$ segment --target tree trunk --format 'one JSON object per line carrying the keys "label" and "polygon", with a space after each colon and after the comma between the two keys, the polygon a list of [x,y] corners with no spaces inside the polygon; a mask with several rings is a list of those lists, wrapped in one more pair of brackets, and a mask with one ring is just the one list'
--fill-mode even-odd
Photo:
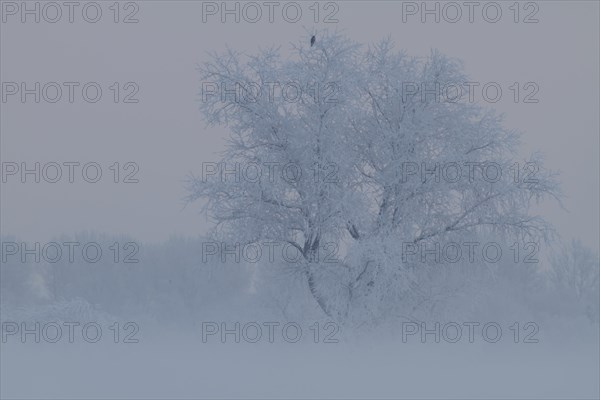
{"label": "tree trunk", "polygon": [[311,293],[313,297],[323,312],[329,317],[331,317],[331,314],[323,297],[318,293],[313,273],[311,269],[312,263],[307,263],[306,268],[306,273],[308,286]]}

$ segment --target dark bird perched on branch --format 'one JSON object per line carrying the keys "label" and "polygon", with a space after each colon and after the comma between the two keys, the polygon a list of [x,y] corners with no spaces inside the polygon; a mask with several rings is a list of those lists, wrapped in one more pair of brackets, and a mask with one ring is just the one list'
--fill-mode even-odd
{"label": "dark bird perched on branch", "polygon": [[316,38],[314,34],[311,38],[310,45],[311,43],[311,47],[313,47],[314,43],[315,45]]}

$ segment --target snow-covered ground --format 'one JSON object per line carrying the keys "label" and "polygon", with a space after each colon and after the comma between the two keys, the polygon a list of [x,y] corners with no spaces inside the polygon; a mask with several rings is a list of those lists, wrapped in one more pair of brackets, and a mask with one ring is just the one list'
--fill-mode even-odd
{"label": "snow-covered ground", "polygon": [[21,343],[10,338],[2,346],[1,364],[2,398],[313,398],[566,398],[598,398],[600,394],[598,379],[600,375],[597,326],[586,331],[571,332],[571,336],[547,334],[541,328],[538,343],[514,343],[508,339],[494,344],[476,339],[474,343],[422,343],[417,339],[403,343],[400,337],[347,337],[336,343],[314,343],[310,341],[291,343],[283,341],[251,343],[203,343],[200,336],[165,330],[159,334],[140,331],[138,344],[113,343],[110,339],[93,344],[82,341],[51,343]]}

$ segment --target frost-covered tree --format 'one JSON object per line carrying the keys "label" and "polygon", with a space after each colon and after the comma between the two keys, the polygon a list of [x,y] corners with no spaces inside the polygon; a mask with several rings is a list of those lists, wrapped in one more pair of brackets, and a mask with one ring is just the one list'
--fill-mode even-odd
{"label": "frost-covered tree", "polygon": [[450,242],[472,241],[492,233],[509,242],[513,240],[533,242],[548,238],[551,229],[542,218],[529,214],[530,203],[548,197],[558,198],[559,194],[554,174],[544,169],[540,155],[535,154],[528,160],[516,160],[518,134],[503,127],[501,117],[462,96],[461,100],[453,89],[468,81],[459,62],[434,51],[424,60],[394,51],[390,42],[386,40],[366,51],[364,80],[360,84],[364,107],[354,112],[352,117],[353,155],[360,177],[357,184],[370,206],[363,218],[367,220],[352,236],[357,242],[350,287],[362,296],[370,292],[384,304],[390,301],[381,297],[384,291],[397,301],[406,301],[406,297],[429,291],[421,286],[422,279],[414,273],[429,275],[425,263],[401,264],[402,244],[422,249]]}
{"label": "frost-covered tree", "polygon": [[557,291],[559,295],[558,300],[564,303],[571,303],[583,311],[589,319],[598,323],[600,311],[600,260],[597,254],[587,247],[579,240],[572,240],[570,244],[564,246],[558,251],[552,255],[550,264],[549,279],[553,289]]}
{"label": "frost-covered tree", "polygon": [[[353,195],[347,188],[354,172],[352,162],[345,153],[349,116],[357,99],[355,78],[358,46],[345,39],[334,37],[311,49],[301,46],[294,48],[295,58],[286,62],[276,50],[267,50],[256,56],[244,57],[232,51],[222,55],[215,55],[201,69],[203,82],[236,91],[235,95],[208,96],[201,101],[201,108],[209,124],[228,124],[233,132],[223,161],[228,166],[257,164],[262,168],[273,167],[274,174],[264,175],[258,183],[243,179],[221,179],[219,175],[210,180],[199,178],[191,182],[191,199],[204,198],[208,199],[207,208],[217,222],[216,229],[221,238],[246,244],[266,240],[285,242],[295,247],[306,261],[302,268],[310,289],[320,306],[327,312],[327,306],[316,288],[313,264],[319,264],[317,254],[326,244],[338,242],[343,234],[353,207]],[[295,99],[277,88],[297,88]]]}
{"label": "frost-covered tree", "polygon": [[[278,49],[270,49],[255,55],[243,55],[232,51],[213,55],[200,68],[203,85],[201,110],[209,126],[226,125],[232,134],[222,160],[227,165],[293,165],[297,172],[292,180],[262,176],[258,181],[215,175],[189,178],[190,201],[204,199],[205,210],[215,221],[214,235],[225,240],[253,243],[282,240],[297,249],[304,261],[293,266],[304,275],[308,287],[320,308],[331,317],[344,319],[363,310],[385,319],[399,303],[423,291],[417,275],[430,272],[426,263],[401,263],[403,247],[439,241],[477,238],[477,234],[493,232],[504,237],[535,240],[549,237],[550,227],[542,218],[529,214],[530,202],[559,195],[553,174],[544,169],[537,154],[529,160],[516,160],[518,134],[503,127],[499,116],[464,97],[458,99],[448,93],[468,80],[458,62],[435,52],[423,60],[394,50],[389,39],[367,49],[339,35],[320,34],[318,44],[311,48],[302,41],[285,58]],[[338,249],[336,263],[324,263],[316,254],[325,244]],[[282,86],[293,81],[297,96],[277,94],[275,82]],[[218,95],[205,93],[207,87],[219,87]]]}

